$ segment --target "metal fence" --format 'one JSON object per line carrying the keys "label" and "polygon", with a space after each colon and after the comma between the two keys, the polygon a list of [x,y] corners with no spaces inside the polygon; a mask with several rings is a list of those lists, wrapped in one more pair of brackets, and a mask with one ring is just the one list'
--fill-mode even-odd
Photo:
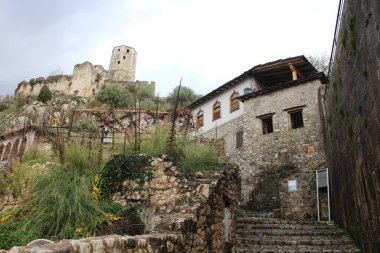
{"label": "metal fence", "polygon": [[336,49],[337,47],[339,37],[339,33],[342,21],[342,17],[345,1],[346,0],[340,0],[339,3],[338,11],[336,21],[334,36],[333,41],[330,58],[328,72],[328,77],[330,80],[331,73],[335,60]]}

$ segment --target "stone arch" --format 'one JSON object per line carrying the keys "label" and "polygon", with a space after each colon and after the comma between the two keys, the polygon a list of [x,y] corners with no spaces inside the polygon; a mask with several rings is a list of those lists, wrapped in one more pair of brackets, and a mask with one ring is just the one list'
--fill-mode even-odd
{"label": "stone arch", "polygon": [[13,159],[17,157],[18,150],[20,142],[20,141],[18,138],[13,144],[12,150],[11,153],[10,158]]}
{"label": "stone arch", "polygon": [[11,142],[7,142],[9,143],[6,145],[2,160],[5,161],[3,160],[8,160],[9,158],[9,157],[11,150],[12,145]]}
{"label": "stone arch", "polygon": [[0,160],[1,160],[4,150],[4,144],[1,144],[0,147]]}
{"label": "stone arch", "polygon": [[24,136],[22,139],[20,149],[19,147],[18,157],[22,157],[23,156],[25,152],[26,146],[28,140],[27,136]]}

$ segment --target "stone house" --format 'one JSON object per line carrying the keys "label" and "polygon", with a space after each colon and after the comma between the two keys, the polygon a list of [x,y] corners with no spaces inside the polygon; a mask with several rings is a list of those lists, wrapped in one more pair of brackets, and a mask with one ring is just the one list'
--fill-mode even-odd
{"label": "stone house", "polygon": [[319,90],[327,81],[325,74],[317,71],[304,56],[298,56],[255,66],[199,99],[189,106],[196,123],[199,135],[203,137],[215,139],[223,148],[227,158],[240,166],[241,184],[241,204],[254,211],[275,211],[280,215],[292,218],[304,219],[316,217],[316,197],[315,170],[325,167],[325,156],[319,102]]}

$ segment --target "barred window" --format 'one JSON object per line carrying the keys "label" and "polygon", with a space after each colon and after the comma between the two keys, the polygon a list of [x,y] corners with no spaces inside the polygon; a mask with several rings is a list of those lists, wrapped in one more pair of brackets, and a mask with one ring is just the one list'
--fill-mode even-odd
{"label": "barred window", "polygon": [[273,133],[273,125],[272,116],[268,116],[270,117],[261,118],[262,124],[262,134],[266,134]]}
{"label": "barred window", "polygon": [[234,112],[233,111],[239,110],[240,106],[240,101],[238,100],[239,94],[238,92],[234,91],[230,97],[230,112]]}
{"label": "barred window", "polygon": [[203,126],[204,124],[204,112],[201,110],[197,113],[196,118],[196,127],[198,128]]}
{"label": "barred window", "polygon": [[293,129],[300,128],[304,126],[302,112],[302,110],[299,110],[290,112],[289,113],[291,125],[292,130]]}
{"label": "barred window", "polygon": [[213,121],[217,120],[217,119],[221,118],[221,103],[217,101],[213,106]]}

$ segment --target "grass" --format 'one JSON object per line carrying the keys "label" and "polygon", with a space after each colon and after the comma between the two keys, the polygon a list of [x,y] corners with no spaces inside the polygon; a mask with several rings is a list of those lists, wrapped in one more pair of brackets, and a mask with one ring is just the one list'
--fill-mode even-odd
{"label": "grass", "polygon": [[[224,161],[220,151],[212,141],[205,142],[201,142],[197,140],[192,140],[185,136],[178,136],[176,145],[177,147],[177,151],[180,153],[178,162],[180,166],[184,171],[191,172],[214,170],[218,169]],[[142,139],[141,146],[141,153],[153,155],[158,155],[165,154],[166,150],[168,134],[168,127],[162,126],[158,126],[157,131],[149,134]]]}
{"label": "grass", "polygon": [[166,143],[168,136],[168,127],[161,126],[157,126],[152,132],[142,137],[141,146],[141,153],[152,155],[160,155],[165,154],[166,150]]}
{"label": "grass", "polygon": [[33,176],[33,174],[31,171],[29,166],[18,161],[14,161],[12,165],[12,171],[8,173],[0,174],[0,195],[3,194],[12,194],[13,197],[18,197],[22,195],[23,191],[26,191]]}
{"label": "grass", "polygon": [[39,144],[37,143],[33,143],[33,144],[31,147],[27,149],[23,157],[23,162],[27,164],[28,165],[32,165],[40,163],[40,164],[45,163],[48,161],[49,161],[53,160],[51,155],[50,152],[45,149],[41,149]]}
{"label": "grass", "polygon": [[179,164],[181,168],[188,172],[201,172],[220,169],[221,165],[222,159],[220,155],[220,151],[210,142],[202,143],[198,141],[194,142],[185,142],[181,148],[182,150],[182,156],[180,159]]}
{"label": "grass", "polygon": [[30,214],[32,218],[29,225],[47,236],[59,238],[72,237],[73,233],[77,227],[84,226],[92,223],[97,217],[103,215],[97,203],[92,194],[92,186],[94,183],[94,179],[99,169],[92,162],[96,158],[89,159],[88,152],[80,145],[73,144],[67,150],[65,156],[65,163],[61,165],[56,164],[53,168],[40,177],[36,178],[32,190],[31,201],[26,205],[31,206]]}

